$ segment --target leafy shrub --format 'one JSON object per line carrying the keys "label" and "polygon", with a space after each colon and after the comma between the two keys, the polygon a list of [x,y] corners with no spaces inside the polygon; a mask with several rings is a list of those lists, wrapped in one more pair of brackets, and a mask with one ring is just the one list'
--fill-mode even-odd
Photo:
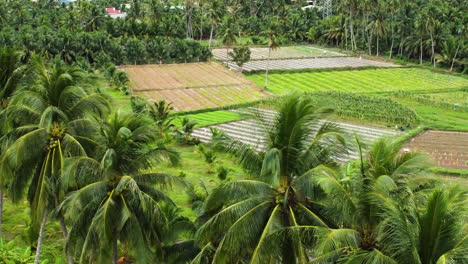
{"label": "leafy shrub", "polygon": [[219,166],[217,169],[217,176],[220,180],[224,181],[227,177],[229,172],[229,170],[223,166]]}

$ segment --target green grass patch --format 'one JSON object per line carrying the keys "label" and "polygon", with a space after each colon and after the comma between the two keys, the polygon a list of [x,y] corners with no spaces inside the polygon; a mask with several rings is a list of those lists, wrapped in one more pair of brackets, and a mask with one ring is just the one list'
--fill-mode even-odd
{"label": "green grass patch", "polygon": [[[374,69],[343,71],[335,71],[286,73],[273,73],[269,75],[269,85],[268,89],[275,94],[285,94],[292,90],[297,90],[309,92],[324,91],[337,91],[357,93],[376,93],[402,91],[433,90],[447,89],[468,87],[468,79],[450,75],[434,73],[428,70],[413,68],[398,68],[390,69],[386,68],[384,69]],[[253,74],[245,76],[249,79],[262,86],[264,82],[264,74]]]}
{"label": "green grass patch", "polygon": [[435,167],[430,170],[433,172],[442,175],[446,175],[460,177],[468,179],[468,170],[456,169],[451,169]]}
{"label": "green grass patch", "polygon": [[402,104],[407,106],[415,111],[418,115],[418,116],[425,125],[432,129],[438,130],[461,131],[468,131],[468,112],[463,112],[450,110],[438,107],[416,102],[414,100],[408,99],[398,98],[397,101]]}
{"label": "green grass patch", "polygon": [[236,121],[243,119],[242,115],[238,113],[227,111],[213,111],[215,112],[210,112],[195,114],[193,114],[178,116],[174,119],[173,124],[178,127],[182,126],[181,125],[182,119],[186,117],[193,120],[197,122],[197,126],[200,127],[224,123]]}
{"label": "green grass patch", "polygon": [[410,98],[415,101],[422,104],[434,106],[451,110],[464,112],[468,112],[468,89],[462,89],[458,91],[447,92],[429,93],[411,93],[403,92],[395,93],[395,96],[399,98]]}
{"label": "green grass patch", "polygon": [[132,108],[130,102],[130,98],[132,98],[128,95],[125,95],[123,92],[113,88],[106,88],[105,90],[104,88],[104,93],[108,95],[111,99],[111,103],[113,106],[115,110],[119,110],[127,113],[132,112]]}
{"label": "green grass patch", "polygon": [[[242,170],[233,157],[224,153],[216,153],[216,160],[214,165],[210,165],[205,162],[201,154],[197,152],[196,146],[184,146],[174,145],[176,146],[170,146],[180,153],[182,160],[181,164],[177,167],[165,165],[161,165],[155,168],[157,171],[176,175],[185,174],[184,178],[186,182],[193,185],[197,191],[204,193],[204,185],[209,191],[223,182],[217,176],[216,169],[220,166],[224,166],[228,171],[227,180],[237,180],[246,178],[246,174]],[[175,185],[172,189],[166,190],[171,199],[182,209],[182,215],[186,216],[193,220],[197,217],[196,212],[191,209],[190,197],[186,189],[182,186]]]}

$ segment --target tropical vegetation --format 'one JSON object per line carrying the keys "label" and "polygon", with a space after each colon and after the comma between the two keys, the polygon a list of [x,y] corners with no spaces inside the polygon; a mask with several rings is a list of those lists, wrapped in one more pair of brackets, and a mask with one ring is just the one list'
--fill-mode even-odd
{"label": "tropical vegetation", "polygon": [[[393,138],[381,138],[368,145],[368,141],[346,132],[331,119],[341,118],[354,121],[411,127],[421,123],[435,129],[468,130],[465,101],[457,102],[466,94],[466,29],[468,9],[466,1],[417,0],[333,1],[332,8],[302,8],[305,1],[204,0],[60,1],[0,1],[0,263],[42,264],[51,263],[221,263],[321,263],[430,264],[467,262],[467,182],[456,183],[434,175],[434,163],[427,155],[412,151],[403,151],[404,141]],[[331,71],[270,72],[269,66],[265,74],[250,74],[248,78],[278,96],[255,106],[265,108],[257,112],[254,107],[235,111],[175,113],[173,104],[165,101],[149,101],[136,97],[130,102],[130,80],[117,66],[123,64],[150,64],[200,62],[211,58],[211,49],[219,43],[226,49],[226,64],[230,56],[240,67],[250,59],[248,44],[267,45],[269,62],[272,51],[285,44],[304,42],[330,45],[354,52],[429,64],[425,67]],[[245,119],[257,119],[266,140],[255,146],[247,145],[218,129],[211,129],[212,141],[203,144],[193,133],[199,127]],[[211,94],[202,88],[201,97],[232,101],[236,96]],[[104,8],[117,8],[126,14],[125,18],[110,18]],[[447,67],[444,74],[428,71],[427,67]],[[260,111],[269,112],[273,121],[266,121]],[[228,85],[220,91],[242,92]]]}

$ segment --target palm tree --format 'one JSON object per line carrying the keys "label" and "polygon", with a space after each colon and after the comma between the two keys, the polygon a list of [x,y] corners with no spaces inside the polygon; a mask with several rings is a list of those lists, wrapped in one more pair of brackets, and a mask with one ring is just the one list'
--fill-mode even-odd
{"label": "palm tree", "polygon": [[223,44],[226,48],[226,62],[225,60],[226,65],[228,65],[229,55],[229,51],[230,47],[234,45],[236,42],[236,38],[235,27],[233,19],[230,17],[226,17],[226,18],[223,22],[220,27],[221,36],[221,40]]}
{"label": "palm tree", "polygon": [[371,31],[371,38],[373,35],[377,37],[376,38],[377,43],[376,44],[377,52],[376,50],[376,55],[379,56],[379,43],[380,37],[384,37],[387,33],[388,29],[385,21],[385,17],[383,11],[380,7],[379,10],[374,14],[373,19],[369,24],[367,29]]}
{"label": "palm tree", "polygon": [[[214,146],[225,146],[229,152],[239,157],[241,163],[253,176],[253,180],[244,180],[225,183],[214,189],[205,202],[204,207],[204,215],[200,218],[209,217],[208,221],[202,225],[197,234],[199,243],[202,248],[216,246],[212,263],[236,263],[242,260],[251,259],[251,263],[264,263],[277,257],[284,263],[301,263],[307,260],[307,255],[299,237],[280,236],[275,238],[272,234],[283,227],[293,227],[305,224],[324,227],[333,227],[334,225],[326,215],[326,205],[314,203],[320,194],[315,192],[311,185],[314,173],[322,169],[324,165],[335,166],[334,155],[339,156],[343,150],[344,138],[337,127],[330,123],[326,123],[316,130],[311,127],[318,119],[326,114],[328,110],[316,111],[308,97],[304,95],[296,94],[285,99],[282,103],[277,116],[272,125],[266,127],[267,149],[258,153],[250,147],[220,134],[214,140]],[[276,242],[282,241],[276,255],[268,249],[272,240]],[[202,250],[201,254],[207,251]]]}
{"label": "palm tree", "polygon": [[[434,181],[431,177],[424,176],[426,170],[431,166],[431,162],[426,156],[416,153],[401,153],[402,143],[381,139],[372,146],[365,156],[360,148],[360,160],[350,163],[342,168],[339,174],[328,171],[315,177],[315,182],[326,195],[324,202],[335,204],[329,209],[332,215],[337,216],[333,219],[341,228],[325,230],[335,234],[335,247],[330,249],[326,238],[318,238],[316,245],[315,259],[328,263],[336,261],[340,258],[359,263],[396,263],[385,248],[386,243],[382,237],[382,226],[387,223],[389,218],[407,217],[403,212],[388,214],[387,208],[400,204],[400,209],[411,208],[418,201],[415,197],[423,193],[427,185]],[[304,227],[300,232],[313,232]],[[382,262],[371,262],[378,259]]]}
{"label": "palm tree", "polygon": [[[63,199],[65,195],[62,182],[63,163],[66,157],[81,156],[86,156],[88,147],[92,142],[91,138],[95,125],[88,118],[102,118],[110,109],[110,105],[103,95],[95,93],[87,75],[79,69],[70,66],[54,65],[48,69],[42,59],[35,58],[33,63],[34,75],[36,79],[35,85],[23,89],[13,96],[7,111],[8,116],[18,127],[8,135],[16,140],[7,150],[3,156],[0,169],[10,186],[10,194],[14,202],[20,201],[24,193],[28,189],[28,197],[31,207],[31,215],[34,226],[40,226],[35,263],[39,263],[40,254],[45,227],[49,214]],[[68,234],[63,216],[58,215],[64,236]],[[72,257],[69,262],[73,262]]]}
{"label": "palm tree", "polygon": [[[9,101],[14,92],[18,89],[19,83],[22,80],[25,73],[25,67],[21,64],[22,53],[17,50],[10,48],[7,47],[0,49],[0,113],[2,113],[8,106]],[[2,183],[0,186],[0,240],[2,237],[2,232],[3,208],[3,190],[5,186],[3,186],[3,181],[0,180]],[[3,124],[3,127],[0,127],[0,139],[4,133],[8,131],[7,125],[7,121],[4,115],[0,114],[1,115],[0,119]],[[0,147],[0,151],[4,148]]]}
{"label": "palm tree", "polygon": [[171,200],[160,190],[153,186],[157,185],[162,186],[170,184],[178,179],[167,175],[151,171],[152,166],[161,161],[169,161],[175,165],[179,160],[178,154],[166,148],[158,141],[159,137],[154,132],[154,125],[149,119],[139,115],[122,115],[116,112],[108,121],[103,124],[98,137],[99,147],[96,160],[84,157],[70,159],[64,182],[73,187],[85,186],[71,193],[62,204],[60,209],[72,223],[66,250],[80,256],[80,263],[89,263],[93,261],[110,262],[117,264],[119,240],[122,246],[132,249],[143,263],[149,263],[153,250],[160,252],[162,247],[161,240],[161,235],[167,228],[167,220],[160,207],[158,202],[162,201],[172,204]]}
{"label": "palm tree", "polygon": [[147,113],[150,117],[156,124],[160,136],[163,136],[164,132],[168,130],[169,128],[173,126],[172,121],[175,119],[169,116],[174,109],[172,103],[168,103],[164,100],[160,100],[160,101],[149,103],[147,105]]}
{"label": "palm tree", "polygon": [[400,205],[405,202],[389,204],[384,213],[385,219],[381,225],[383,250],[389,253],[396,263],[422,264],[443,263],[462,263],[466,262],[466,253],[468,249],[466,238],[466,233],[462,231],[466,228],[466,216],[463,215],[466,210],[466,191],[456,187],[449,188],[440,187],[431,192],[421,209],[415,206],[409,208]]}
{"label": "palm tree", "polygon": [[276,26],[275,24],[272,24],[267,32],[268,46],[269,50],[268,51],[268,58],[266,71],[265,80],[265,89],[269,88],[268,87],[268,77],[270,62],[271,57],[271,53],[272,49],[273,51],[277,49],[279,45],[278,40],[278,38]]}
{"label": "palm tree", "polygon": [[211,23],[211,29],[210,34],[209,47],[207,47],[211,50],[212,43],[214,30],[222,16],[222,11],[224,7],[222,1],[218,0],[211,0],[213,1],[209,1],[208,12],[208,16],[210,17]]}

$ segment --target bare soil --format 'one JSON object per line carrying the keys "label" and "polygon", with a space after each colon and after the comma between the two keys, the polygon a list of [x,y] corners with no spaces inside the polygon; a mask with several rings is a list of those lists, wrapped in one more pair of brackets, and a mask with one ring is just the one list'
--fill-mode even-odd
{"label": "bare soil", "polygon": [[147,97],[151,100],[165,100],[172,103],[176,110],[184,111],[243,103],[261,99],[270,95],[251,81],[247,79],[242,75],[214,62],[206,63],[173,64],[159,65],[131,65],[118,67],[127,73],[130,80],[130,86],[134,95]]}
{"label": "bare soil", "polygon": [[420,151],[429,154],[434,160],[437,166],[440,167],[454,169],[464,169],[468,170],[468,132],[456,132],[440,131],[428,130],[415,137],[408,142],[406,146],[411,151]]}

